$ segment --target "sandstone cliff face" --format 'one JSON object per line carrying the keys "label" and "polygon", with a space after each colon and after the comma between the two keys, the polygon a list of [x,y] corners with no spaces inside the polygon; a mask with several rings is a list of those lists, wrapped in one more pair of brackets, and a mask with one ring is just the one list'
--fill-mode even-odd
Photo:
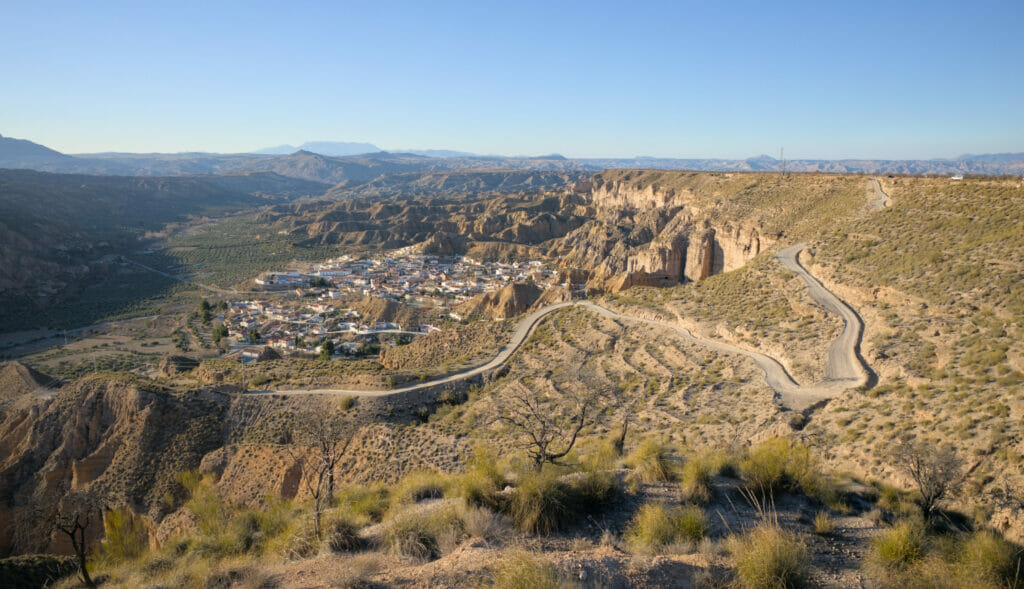
{"label": "sandstone cliff face", "polygon": [[741,267],[761,252],[765,245],[760,228],[746,225],[742,221],[721,219],[715,210],[697,204],[696,194],[690,189],[666,188],[640,180],[630,181],[619,176],[609,180],[600,174],[590,180],[577,184],[573,191],[584,195],[595,210],[594,218],[559,241],[553,249],[566,267],[581,267],[593,272],[589,288],[615,292],[633,286],[670,286],[681,282],[696,281]]}
{"label": "sandstone cliff face", "polygon": [[661,209],[684,206],[691,203],[693,199],[693,191],[670,188],[662,188],[654,184],[643,184],[620,179],[610,180],[600,174],[591,179],[590,197],[601,206],[612,208],[625,208],[639,210],[650,208],[657,208]]}
{"label": "sandstone cliff face", "polygon": [[[56,501],[66,490],[89,489],[104,497],[110,505],[127,507],[138,513],[157,515],[160,498],[172,489],[174,473],[197,467],[203,455],[221,444],[221,418],[227,405],[227,396],[201,390],[179,395],[155,386],[140,386],[130,382],[93,378],[65,386],[56,397],[13,409],[0,424],[0,438],[3,452],[0,456],[0,521],[16,524],[29,505],[43,506]],[[0,530],[0,554],[26,548],[12,544],[14,535],[8,530]],[[23,538],[23,542],[45,542],[46,538]]]}

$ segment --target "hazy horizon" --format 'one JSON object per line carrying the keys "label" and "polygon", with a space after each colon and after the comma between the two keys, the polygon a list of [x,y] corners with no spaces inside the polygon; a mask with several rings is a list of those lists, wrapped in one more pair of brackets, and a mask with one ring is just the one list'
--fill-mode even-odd
{"label": "hazy horizon", "polygon": [[[207,154],[228,155],[281,155],[279,154],[257,154],[262,150],[278,148],[286,145],[294,147],[295,151],[306,150],[318,153],[311,148],[302,148],[305,143],[365,143],[377,146],[379,151],[361,152],[357,155],[382,152],[395,153],[426,152],[464,152],[469,157],[539,158],[550,156],[562,156],[568,159],[647,159],[743,160],[764,157],[779,159],[781,154],[787,160],[908,160],[954,160],[970,156],[1024,153],[1024,151],[998,152],[963,152],[953,155],[929,157],[886,158],[867,155],[836,158],[829,158],[810,155],[791,154],[788,150],[783,153],[752,153],[746,156],[734,157],[719,156],[715,154],[691,156],[655,156],[643,154],[628,156],[579,156],[551,151],[531,154],[513,153],[475,153],[463,149],[444,147],[382,147],[372,141],[354,140],[312,140],[278,145],[268,145],[244,151],[231,152],[196,149],[177,151],[157,151],[153,150],[129,151],[110,149],[81,152],[69,152],[57,150],[66,155],[82,156],[109,154],[157,155]],[[30,137],[15,137],[0,133],[0,137],[37,142]],[[55,149],[52,145],[42,144],[46,147]]]}

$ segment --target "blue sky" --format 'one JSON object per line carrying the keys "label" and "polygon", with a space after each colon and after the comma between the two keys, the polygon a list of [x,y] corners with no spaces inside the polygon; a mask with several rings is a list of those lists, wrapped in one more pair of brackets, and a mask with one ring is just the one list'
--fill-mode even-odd
{"label": "blue sky", "polygon": [[746,157],[785,149],[787,158],[924,158],[1024,150],[1024,1],[998,2],[829,2],[394,2],[24,2],[4,0],[0,16],[0,134],[30,139],[69,153],[100,151],[241,151],[312,140],[370,141],[384,148],[438,148],[502,154],[560,153],[575,157]]}

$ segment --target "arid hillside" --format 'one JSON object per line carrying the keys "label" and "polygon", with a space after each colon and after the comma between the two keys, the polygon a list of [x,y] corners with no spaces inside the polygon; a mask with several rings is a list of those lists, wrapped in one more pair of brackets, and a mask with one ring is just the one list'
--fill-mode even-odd
{"label": "arid hillside", "polygon": [[[808,242],[804,263],[856,309],[866,324],[860,351],[876,375],[869,388],[849,391],[813,414],[804,431],[841,468],[884,480],[898,475],[886,457],[892,441],[908,435],[955,449],[970,460],[962,500],[966,504],[985,503],[980,516],[1022,530],[1020,494],[1024,488],[1024,432],[1020,427],[1024,409],[1024,377],[1018,347],[1024,320],[1020,307],[1024,248],[1024,189],[1017,179],[884,178],[881,184],[892,200],[880,208],[866,178],[848,178],[849,189],[828,197],[814,189],[813,182],[840,182],[840,176],[814,180],[796,175],[786,179],[760,177],[761,182],[793,183],[786,199],[762,198],[764,209],[749,208],[752,201],[722,199],[720,210],[751,211],[781,235],[777,243]],[[809,383],[820,377],[824,351],[836,328],[834,318],[824,315],[802,296],[799,281],[770,258],[771,250],[741,268],[694,284],[667,289],[640,289],[621,293],[613,301],[624,308],[648,308],[677,317],[681,325],[780,357],[792,374]],[[658,173],[645,188],[673,185],[679,191],[684,174],[674,178]]]}
{"label": "arid hillside", "polygon": [[[106,556],[95,563],[118,584],[205,585],[215,579],[282,586],[508,586],[508,578],[524,578],[530,586],[591,586],[595,579],[612,579],[612,586],[672,586],[680,580],[712,586],[1016,587],[1024,530],[1024,349],[1024,239],[1024,189],[1017,179],[882,178],[877,190],[870,178],[848,175],[705,173],[614,170],[559,192],[399,197],[275,205],[256,222],[310,243],[401,246],[510,255],[523,251],[557,260],[566,286],[540,292],[525,281],[468,301],[441,331],[361,359],[274,359],[247,365],[223,358],[153,380],[123,373],[88,376],[63,385],[52,398],[26,396],[39,375],[6,368],[19,398],[3,414],[3,523],[16,528],[30,503],[54,501],[68,488],[96,492],[121,513],[138,519],[147,539],[131,557],[111,556],[121,532],[106,532]],[[846,303],[863,326],[850,352],[867,367],[866,383],[793,409],[749,355],[763,353],[800,386],[829,381],[832,345],[851,323],[812,297],[816,283]],[[398,303],[368,299],[355,304],[366,317],[411,320],[417,312]],[[934,497],[915,475],[913,460],[940,460],[942,492]],[[522,312],[587,296],[591,305],[563,306],[524,328]],[[304,477],[310,464],[329,464],[320,476],[331,484],[326,504]],[[457,375],[504,352],[509,360],[469,379]],[[331,432],[342,451],[332,462],[316,432]],[[788,247],[802,265],[791,271],[778,257]],[[33,549],[22,536],[12,536],[14,553]],[[397,395],[387,388],[416,386]]]}

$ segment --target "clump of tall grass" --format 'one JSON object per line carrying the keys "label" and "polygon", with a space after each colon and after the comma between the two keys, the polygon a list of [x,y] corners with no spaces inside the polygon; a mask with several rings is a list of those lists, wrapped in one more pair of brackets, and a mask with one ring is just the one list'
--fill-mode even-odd
{"label": "clump of tall grass", "polygon": [[390,489],[390,496],[392,505],[415,503],[429,499],[438,499],[444,497],[446,488],[450,485],[450,477],[433,471],[416,471],[405,476]]}
{"label": "clump of tall grass", "polygon": [[415,507],[410,507],[393,513],[386,522],[382,542],[383,546],[392,553],[422,561],[429,561],[441,557],[446,549],[451,549],[465,533],[465,525],[454,505],[445,505],[440,508],[425,510]]}
{"label": "clump of tall grass", "polygon": [[345,517],[338,517],[329,520],[325,526],[326,532],[325,542],[330,551],[337,554],[356,551],[366,547],[366,542],[359,534],[359,526],[350,519]]}
{"label": "clump of tall grass", "polygon": [[836,524],[827,512],[823,510],[817,513],[813,521],[814,532],[818,535],[827,536],[833,533]]}
{"label": "clump of tall grass", "polygon": [[680,491],[683,501],[699,504],[707,504],[713,497],[714,492],[712,482],[713,466],[706,461],[698,457],[693,457],[684,463],[680,475]]}
{"label": "clump of tall grass", "polygon": [[672,466],[667,448],[662,444],[652,439],[647,439],[632,451],[625,460],[626,465],[632,469],[630,476],[631,480],[643,484],[650,484],[670,481],[673,477]]}
{"label": "clump of tall grass", "polygon": [[772,438],[750,449],[739,465],[748,489],[763,495],[783,491],[798,491],[817,498],[830,505],[838,505],[838,495],[833,481],[822,472],[818,461],[807,446],[785,438]]}
{"label": "clump of tall grass", "polygon": [[389,505],[389,493],[386,485],[376,484],[374,485],[350,485],[339,490],[335,497],[335,505],[344,512],[352,516],[366,519],[371,522],[380,522]]}
{"label": "clump of tall grass", "polygon": [[453,488],[456,493],[463,498],[468,505],[477,506],[497,507],[497,494],[505,484],[505,478],[497,464],[497,458],[493,450],[488,447],[480,445],[475,447],[469,461],[467,471],[455,479]]}
{"label": "clump of tall grass", "polygon": [[524,474],[518,480],[514,491],[504,510],[520,530],[529,533],[549,534],[561,530],[574,520],[576,511],[568,485],[561,481],[556,473],[547,469],[541,472]]}
{"label": "clump of tall grass", "polygon": [[559,531],[573,524],[584,515],[596,512],[615,500],[621,490],[618,480],[613,473],[597,472],[586,472],[560,477],[552,468],[538,472],[532,472],[521,475],[510,497],[500,503],[500,509],[510,517],[517,528],[526,533],[547,534]]}
{"label": "clump of tall grass", "polygon": [[742,586],[748,589],[778,589],[804,586],[807,582],[809,574],[809,566],[806,548],[791,534],[774,524],[764,523],[744,534],[731,537],[727,543],[737,579]]}
{"label": "clump of tall grass", "polygon": [[923,522],[916,519],[902,520],[881,534],[875,541],[865,565],[866,575],[882,585],[905,587],[909,589],[941,586],[977,589],[1024,589],[1024,553],[992,531],[982,530],[969,534],[947,535],[930,535]]}
{"label": "clump of tall grass", "polygon": [[488,541],[500,539],[507,534],[511,525],[507,517],[486,507],[464,506],[461,512],[461,516],[467,534],[472,537]]}
{"label": "clump of tall grass", "polygon": [[886,569],[905,569],[925,556],[926,532],[924,526],[920,521],[908,519],[900,521],[877,537],[873,544],[872,561]]}
{"label": "clump of tall grass", "polygon": [[635,514],[626,532],[626,538],[631,547],[637,550],[658,552],[669,545],[683,541],[695,544],[703,538],[707,528],[705,516],[699,507],[694,506],[672,509],[660,503],[647,503]]}
{"label": "clump of tall grass", "polygon": [[99,551],[99,558],[106,562],[115,563],[133,560],[142,555],[148,544],[148,529],[143,519],[127,509],[113,509],[104,514],[103,520],[104,532],[104,538]]}
{"label": "clump of tall grass", "polygon": [[496,567],[491,570],[491,587],[503,589],[572,589],[578,587],[578,585],[561,576],[551,563],[524,550],[518,550],[511,555],[504,557]]}

